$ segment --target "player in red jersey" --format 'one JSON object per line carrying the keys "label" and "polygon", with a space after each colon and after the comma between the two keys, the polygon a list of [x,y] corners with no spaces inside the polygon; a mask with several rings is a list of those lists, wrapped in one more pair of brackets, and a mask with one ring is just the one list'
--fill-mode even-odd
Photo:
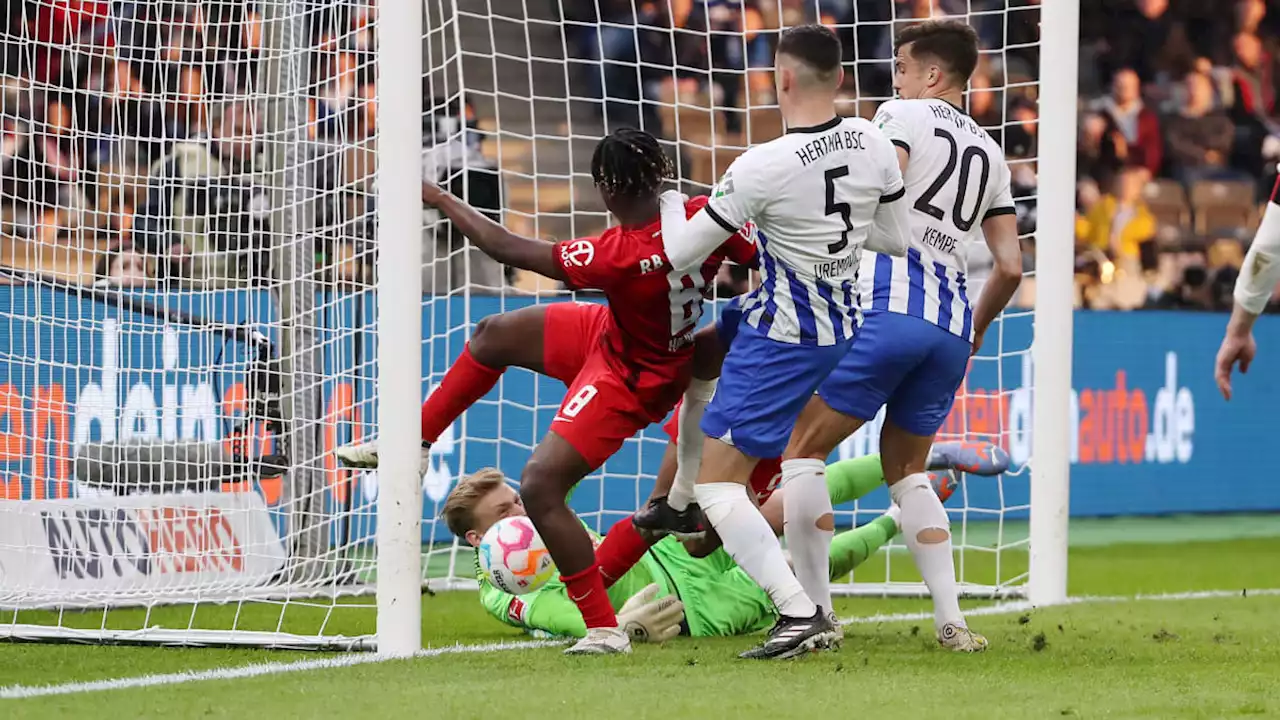
{"label": "player in red jersey", "polygon": [[[465,349],[421,409],[424,449],[460,415],[493,388],[507,366],[523,367],[560,380],[569,388],[547,434],[525,466],[521,479],[521,498],[530,517],[554,559],[570,595],[582,613],[588,632],[568,653],[592,655],[630,651],[629,638],[617,625],[588,535],[565,502],[569,490],[619,449],[625,440],[648,425],[662,420],[682,395],[689,380],[694,338],[707,288],[725,258],[744,263],[754,260],[755,248],[746,234],[734,235],[694,273],[674,272],[666,256],[660,232],[659,197],[663,182],[672,175],[672,164],[653,135],[626,128],[601,139],[592,158],[592,176],[605,205],[621,224],[596,237],[553,243],[514,235],[438,187],[424,187],[423,199],[444,213],[464,235],[494,260],[563,281],[570,289],[602,289],[609,306],[581,303],[538,305],[481,319]],[[376,443],[342,447],[335,453],[347,467],[377,467]],[[687,203],[690,216],[703,206],[705,197]]]}

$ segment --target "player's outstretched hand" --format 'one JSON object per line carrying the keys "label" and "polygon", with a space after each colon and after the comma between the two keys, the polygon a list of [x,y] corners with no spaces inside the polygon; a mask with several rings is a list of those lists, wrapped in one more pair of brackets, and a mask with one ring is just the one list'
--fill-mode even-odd
{"label": "player's outstretched hand", "polygon": [[1250,365],[1256,354],[1257,348],[1252,332],[1238,333],[1228,331],[1224,337],[1216,359],[1215,368],[1215,379],[1219,389],[1225,399],[1229,401],[1232,397],[1231,376],[1234,366],[1238,363],[1242,374],[1247,373]]}
{"label": "player's outstretched hand", "polygon": [[684,606],[676,596],[670,595],[655,599],[660,590],[658,584],[654,583],[649,585],[628,600],[617,614],[619,625],[634,641],[656,643],[661,643],[678,635],[681,623],[684,619]]}
{"label": "player's outstretched hand", "polygon": [[446,193],[444,189],[432,182],[429,181],[422,184],[422,202],[429,206],[435,206]]}

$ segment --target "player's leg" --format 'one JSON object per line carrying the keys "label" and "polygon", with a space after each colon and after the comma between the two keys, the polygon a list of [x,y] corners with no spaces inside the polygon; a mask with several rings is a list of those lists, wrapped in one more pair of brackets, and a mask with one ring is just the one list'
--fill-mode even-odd
{"label": "player's leg", "polygon": [[[845,576],[891,540],[899,531],[897,506],[892,506],[887,513],[866,524],[833,536],[829,553],[829,579],[834,580]],[[827,466],[826,479],[829,498],[833,506],[858,500],[885,484],[880,455],[874,454],[840,461]],[[782,534],[787,491],[783,488],[774,493],[761,508],[761,512],[777,534]],[[958,487],[958,476],[953,470],[945,468],[940,471],[928,473],[931,484],[941,501],[945,503]]]}
{"label": "player's leg", "polygon": [[586,644],[578,652],[600,654],[630,651],[627,635],[617,628],[617,618],[611,605],[589,535],[566,502],[569,491],[595,467],[564,438],[552,430],[539,444],[522,472],[520,494],[525,510],[553,558],[570,597],[580,610],[587,628]]}
{"label": "player's leg", "polygon": [[[830,544],[834,534],[831,520],[832,506],[826,480],[826,460],[842,441],[875,416],[887,397],[886,392],[895,386],[916,361],[910,348],[899,348],[885,325],[883,314],[867,313],[858,333],[857,341],[811,399],[798,420],[787,447],[782,466],[782,486],[787,495],[785,510],[786,539],[798,574],[809,593],[830,597]],[[884,352],[886,345],[899,352]]]}
{"label": "player's leg", "polygon": [[609,588],[641,560],[643,556],[660,538],[641,531],[634,524],[630,516],[616,522],[606,534],[601,543],[595,550],[595,559],[604,580],[605,587]]}
{"label": "player's leg", "polygon": [[714,396],[724,358],[736,334],[742,313],[742,297],[731,300],[720,312],[715,323],[699,330],[695,337],[692,378],[678,409],[674,472],[666,479],[660,474],[650,501],[635,517],[636,526],[651,533],[664,534],[671,531],[684,538],[704,534],[705,526],[694,496],[694,487],[700,466],[705,437],[700,427],[700,422],[706,407]]}
{"label": "player's leg", "polygon": [[630,651],[628,634],[620,628],[606,592],[605,579],[588,535],[566,501],[570,491],[587,473],[601,466],[627,439],[649,424],[650,418],[626,383],[615,375],[603,358],[589,356],[561,405],[544,441],[538,446],[521,476],[521,496],[526,510],[555,561],[570,595],[581,611],[588,631],[585,637],[566,652],[573,654],[598,654]]}
{"label": "player's leg", "polygon": [[[686,391],[678,410],[678,428],[694,429],[694,444],[680,442],[685,433],[676,432],[676,441],[669,444],[647,505],[669,498],[678,475],[683,476],[692,468],[694,479],[701,462],[701,431],[696,427],[714,392],[726,348],[722,343],[714,325],[706,326],[695,334],[693,369],[689,387]],[[665,526],[650,526],[646,519],[653,511],[647,507],[636,515],[640,520],[639,524],[643,529],[666,530]],[[698,451],[691,455],[690,449]],[[691,405],[699,406],[690,410]],[[685,501],[682,508],[689,504]]]}
{"label": "player's leg", "polygon": [[[839,578],[845,577],[898,534],[900,530],[900,507],[892,504],[887,512],[870,522],[853,529],[837,534],[832,541],[830,555],[830,579],[834,581]],[[945,503],[959,485],[958,475],[953,469],[928,473],[931,484],[940,501]]]}
{"label": "player's leg", "polygon": [[746,634],[768,629],[776,619],[776,614],[768,595],[743,572],[723,550],[700,559],[690,555],[672,538],[654,546],[653,553],[667,572],[684,604],[688,635],[695,637],[722,637]]}
{"label": "player's leg", "polygon": [[[494,387],[507,367],[517,366],[543,373],[544,357],[544,336],[549,306],[536,305],[505,313],[488,316],[480,320],[462,352],[446,373],[440,385],[428,396],[421,409],[421,428],[425,464],[427,449],[450,424]],[[378,450],[376,441],[343,446],[334,452],[340,462],[347,467],[373,468],[378,466]]]}
{"label": "player's leg", "polygon": [[935,434],[948,415],[968,364],[969,343],[935,326],[917,319],[900,316],[897,322],[900,335],[911,338],[916,345],[929,348],[929,354],[895,389],[887,404],[887,417],[881,433],[880,448],[886,483],[894,500],[901,509],[900,524],[905,541],[932,596],[939,641],[948,648],[963,651],[985,650],[986,640],[968,629],[959,607],[949,519],[929,480],[926,469]]}
{"label": "player's leg", "polygon": [[758,457],[779,457],[787,443],[788,432],[807,401],[847,350],[848,344],[833,346],[801,346],[773,341],[753,328],[742,327],[725,359],[718,390],[701,421],[707,440],[695,489],[698,503],[734,561],[769,594],[779,612],[780,620],[764,644],[742,656],[756,658],[790,657],[812,649],[825,647],[841,639],[838,631],[799,583],[767,522],[754,505],[747,484]]}
{"label": "player's leg", "polygon": [[786,495],[784,509],[784,534],[796,575],[808,594],[819,604],[829,609],[832,605],[829,576],[830,544],[834,535],[833,505],[827,488],[825,460],[839,443],[862,425],[861,420],[834,412],[819,396],[814,396],[801,414],[781,465],[781,489]]}
{"label": "player's leg", "polygon": [[[665,535],[665,531],[655,531],[645,526],[642,518],[647,512],[651,519],[670,513],[665,499],[678,470],[678,442],[668,442],[649,501],[637,514],[614,524],[596,551],[596,557],[607,587],[611,585],[639,561],[648,549]],[[710,384],[710,392],[714,394],[714,383],[720,372],[720,367],[726,349],[715,326],[708,326],[699,331],[695,337],[692,388],[700,382]],[[651,525],[661,525],[659,520]],[[686,403],[690,392],[686,391]]]}

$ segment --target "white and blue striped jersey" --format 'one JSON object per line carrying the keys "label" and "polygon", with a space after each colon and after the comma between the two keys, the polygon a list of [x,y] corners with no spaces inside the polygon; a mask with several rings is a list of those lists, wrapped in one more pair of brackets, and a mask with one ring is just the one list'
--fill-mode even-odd
{"label": "white and blue striped jersey", "polygon": [[735,232],[751,221],[760,258],[761,285],[744,302],[744,322],[773,340],[784,343],[829,346],[853,339],[859,319],[856,286],[859,259],[869,240],[875,248],[900,253],[905,244],[905,226],[895,242],[885,242],[886,233],[873,232],[873,227],[884,226],[891,207],[904,226],[906,216],[901,206],[903,180],[893,147],[883,133],[864,118],[837,118],[818,126],[791,129],[781,137],[750,149],[733,162],[712,193],[705,210],[723,229]]}
{"label": "white and blue striped jersey", "polygon": [[973,240],[983,240],[981,223],[994,215],[1015,213],[1010,187],[1011,177],[1002,148],[968,115],[946,101],[934,99],[891,100],[881,105],[873,121],[895,145],[907,151],[910,157],[905,174],[906,199],[910,208],[910,241],[905,258],[866,253],[858,286],[863,311],[887,311],[922,318],[966,339],[972,340],[972,301],[977,302],[967,285],[967,257]]}

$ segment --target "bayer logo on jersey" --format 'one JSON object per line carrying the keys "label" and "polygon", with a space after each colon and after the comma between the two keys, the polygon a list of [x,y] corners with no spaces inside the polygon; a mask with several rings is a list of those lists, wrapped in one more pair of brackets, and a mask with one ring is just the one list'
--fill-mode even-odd
{"label": "bayer logo on jersey", "polygon": [[520,595],[538,590],[556,575],[556,569],[551,556],[528,517],[516,516],[501,519],[486,531],[478,548],[481,569],[496,587],[512,595]]}

